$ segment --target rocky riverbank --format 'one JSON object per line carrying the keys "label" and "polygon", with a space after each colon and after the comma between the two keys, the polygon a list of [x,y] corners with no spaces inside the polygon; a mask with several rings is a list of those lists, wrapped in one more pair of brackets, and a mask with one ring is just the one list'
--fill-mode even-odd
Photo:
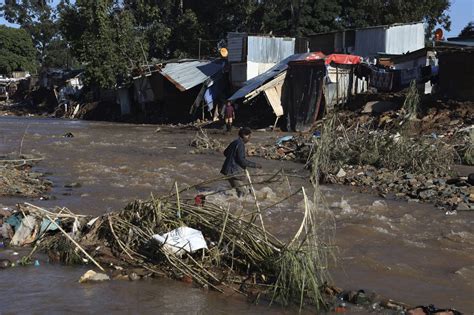
{"label": "rocky riverbank", "polygon": [[26,155],[7,155],[3,156],[0,156],[0,196],[12,196],[34,198],[40,197],[47,198],[47,192],[51,189],[52,183],[44,178],[44,174],[32,171],[32,167],[43,158]]}

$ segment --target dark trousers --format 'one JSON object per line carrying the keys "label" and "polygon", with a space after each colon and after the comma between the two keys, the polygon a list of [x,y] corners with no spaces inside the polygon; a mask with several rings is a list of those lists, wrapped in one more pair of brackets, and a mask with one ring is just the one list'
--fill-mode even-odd
{"label": "dark trousers", "polygon": [[246,184],[243,180],[242,176],[235,176],[228,179],[228,180],[231,186],[231,187],[235,189],[239,198],[242,197],[243,197],[248,193],[248,189]]}

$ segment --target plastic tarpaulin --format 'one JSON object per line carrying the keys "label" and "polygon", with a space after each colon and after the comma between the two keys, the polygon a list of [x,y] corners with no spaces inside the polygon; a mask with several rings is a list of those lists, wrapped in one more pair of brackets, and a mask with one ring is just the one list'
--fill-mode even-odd
{"label": "plastic tarpaulin", "polygon": [[325,64],[329,64],[332,62],[338,64],[353,65],[358,64],[360,63],[362,59],[360,56],[344,54],[332,54],[325,57]]}
{"label": "plastic tarpaulin", "polygon": [[212,111],[214,107],[214,105],[222,99],[224,99],[224,95],[225,83],[223,79],[225,77],[220,72],[219,74],[212,78],[212,79],[204,93],[204,99],[205,107],[206,105],[208,111]]}

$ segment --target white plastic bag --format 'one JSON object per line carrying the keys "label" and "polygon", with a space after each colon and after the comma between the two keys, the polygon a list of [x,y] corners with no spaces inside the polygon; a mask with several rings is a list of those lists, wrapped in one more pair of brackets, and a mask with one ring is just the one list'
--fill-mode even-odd
{"label": "white plastic bag", "polygon": [[187,227],[181,227],[176,229],[162,235],[156,234],[151,237],[158,242],[163,245],[164,249],[169,252],[180,256],[186,252],[192,253],[200,249],[207,249],[207,245],[205,240],[201,231]]}

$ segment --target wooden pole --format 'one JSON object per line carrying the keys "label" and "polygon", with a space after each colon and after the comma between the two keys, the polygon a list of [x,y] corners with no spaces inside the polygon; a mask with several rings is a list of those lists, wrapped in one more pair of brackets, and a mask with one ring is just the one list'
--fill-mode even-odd
{"label": "wooden pole", "polygon": [[77,248],[83,252],[98,268],[104,272],[105,272],[105,269],[86,252],[72,237],[55,222],[49,215],[45,213],[45,215],[52,223],[56,225],[56,226],[72,243],[77,246]]}
{"label": "wooden pole", "polygon": [[[250,184],[251,190],[253,194],[256,206],[261,223],[262,229],[264,233],[265,237],[265,241],[267,241],[266,229],[265,228],[263,218],[261,212],[261,211],[257,198],[255,190],[252,183],[250,175],[247,169],[245,169],[246,175],[248,179]],[[253,223],[254,222],[254,218],[250,221]]]}

